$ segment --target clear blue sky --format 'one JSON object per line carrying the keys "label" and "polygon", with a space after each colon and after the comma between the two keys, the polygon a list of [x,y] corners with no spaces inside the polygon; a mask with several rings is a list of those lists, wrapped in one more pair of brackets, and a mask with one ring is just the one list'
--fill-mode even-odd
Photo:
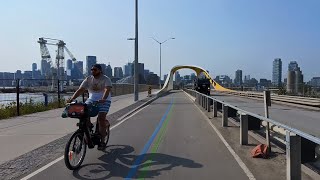
{"label": "clear blue sky", "polygon": [[[273,58],[281,57],[283,61],[283,75],[286,75],[288,61],[297,60],[307,80],[314,76],[320,76],[320,0],[314,0],[303,1],[297,0],[271,0],[267,1],[247,0],[139,0],[139,61],[144,62],[146,67],[155,72],[159,73],[159,46],[149,37],[153,36],[161,40],[171,37],[177,38],[163,45],[163,74],[173,66],[179,64],[194,64],[207,68],[212,75],[227,74],[233,78],[237,69],[243,69],[243,75],[249,74],[253,77],[260,78],[264,77],[271,79]],[[125,39],[134,36],[134,0],[42,0],[11,0],[1,2],[0,11],[1,32],[0,39],[0,59],[1,63],[0,71],[30,70],[32,62],[36,62],[39,69],[40,55],[39,45],[36,40],[40,37],[62,38],[78,60],[85,60],[85,55],[96,55],[99,63],[106,63],[110,62],[112,66],[122,66],[129,60],[133,60],[134,54],[134,43]],[[51,55],[54,56],[54,49],[50,49]]]}

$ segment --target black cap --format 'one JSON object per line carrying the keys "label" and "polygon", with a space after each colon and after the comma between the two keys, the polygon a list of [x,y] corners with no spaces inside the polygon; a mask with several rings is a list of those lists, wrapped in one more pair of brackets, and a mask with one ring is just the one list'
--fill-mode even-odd
{"label": "black cap", "polygon": [[94,67],[100,70],[101,72],[102,70],[102,68],[100,64],[95,64],[91,67]]}

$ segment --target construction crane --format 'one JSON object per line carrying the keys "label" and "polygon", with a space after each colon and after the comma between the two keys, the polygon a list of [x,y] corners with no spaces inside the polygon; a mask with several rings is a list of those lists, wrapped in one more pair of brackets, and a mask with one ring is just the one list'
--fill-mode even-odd
{"label": "construction crane", "polygon": [[[76,60],[76,59],[66,46],[66,43],[62,40],[50,38],[46,38],[43,37],[39,38],[38,42],[40,45],[40,49],[41,57],[42,61],[43,61],[47,62],[49,67],[44,68],[45,73],[43,72],[47,79],[52,78],[52,87],[53,89],[55,83],[54,79],[59,79],[61,80],[64,76],[64,60],[65,58],[64,49],[70,57],[73,62],[77,61]],[[55,66],[53,66],[53,65],[49,51],[47,45],[53,45],[59,47],[56,51],[56,57]]]}

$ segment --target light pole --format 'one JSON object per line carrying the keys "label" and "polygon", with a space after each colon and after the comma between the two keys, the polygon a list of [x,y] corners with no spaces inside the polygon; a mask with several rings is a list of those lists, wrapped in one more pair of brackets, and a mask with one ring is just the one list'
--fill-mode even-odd
{"label": "light pole", "polygon": [[138,0],[135,0],[135,38],[129,38],[126,40],[135,40],[135,51],[134,68],[134,101],[138,101],[139,99],[139,83],[138,66]]}
{"label": "light pole", "polygon": [[157,42],[160,46],[160,76],[159,85],[161,90],[161,48],[162,44],[163,44],[169,40],[174,39],[176,38],[170,38],[162,42],[159,41],[153,37],[151,37],[153,40]]}

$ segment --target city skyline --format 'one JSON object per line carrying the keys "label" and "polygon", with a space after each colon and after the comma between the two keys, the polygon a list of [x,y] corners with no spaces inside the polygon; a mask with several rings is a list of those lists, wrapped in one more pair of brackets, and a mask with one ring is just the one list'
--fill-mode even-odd
{"label": "city skyline", "polygon": [[[192,1],[184,1],[180,0],[174,1],[165,0],[160,2],[152,1],[141,1],[139,12],[140,25],[139,38],[139,60],[159,75],[159,50],[157,44],[148,37],[153,36],[160,40],[173,37],[177,39],[163,46],[162,59],[162,72],[167,73],[174,65],[192,64],[207,68],[212,76],[224,74],[234,78],[234,71],[241,68],[245,74],[251,73],[251,77],[272,79],[272,65],[271,61],[275,58],[281,58],[284,65],[292,61],[298,61],[307,81],[314,77],[320,77],[318,45],[320,41],[320,26],[316,17],[320,16],[318,9],[320,2],[316,1],[308,2],[277,1],[259,2],[245,0],[237,2],[231,1],[203,1],[199,3]],[[39,66],[40,57],[39,45],[36,41],[40,37],[47,37],[63,39],[76,58],[82,60],[88,54],[96,54],[99,62],[107,64],[109,62],[115,66],[121,66],[133,58],[133,43],[126,40],[134,35],[134,1],[123,2],[111,0],[107,2],[94,0],[89,2],[80,0],[75,3],[62,1],[52,2],[43,2],[44,6],[71,13],[51,14],[38,11],[38,1],[21,1],[14,0],[3,2],[0,8],[0,19],[7,26],[1,29],[1,39],[3,43],[0,48],[5,52],[0,55],[0,61],[5,63],[0,68],[0,72],[7,71],[12,72],[18,69],[25,70],[30,69],[30,64],[36,61]],[[50,47],[51,56],[55,57],[54,48]],[[74,28],[69,28],[71,20]],[[157,11],[167,12],[159,15]],[[287,76],[284,71],[282,77]],[[32,27],[29,22],[33,22]]]}

